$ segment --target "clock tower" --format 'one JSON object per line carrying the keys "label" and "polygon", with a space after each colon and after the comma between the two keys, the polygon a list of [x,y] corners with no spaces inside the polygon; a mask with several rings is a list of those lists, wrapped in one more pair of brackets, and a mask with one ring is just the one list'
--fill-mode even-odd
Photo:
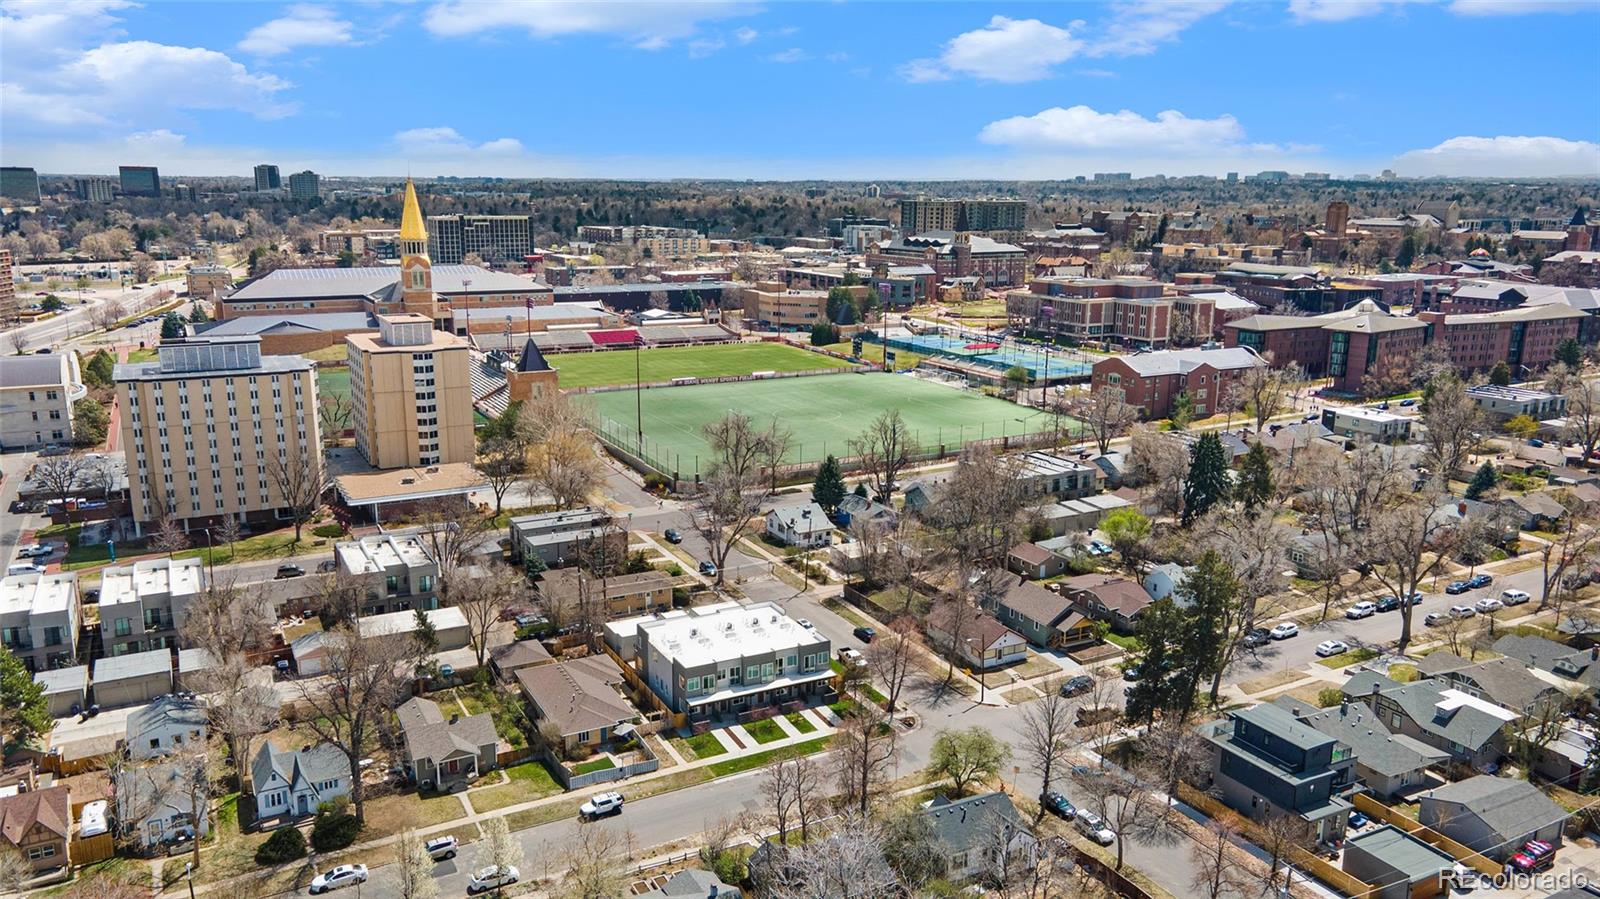
{"label": "clock tower", "polygon": [[427,235],[413,184],[408,177],[405,190],[403,211],[398,246],[401,259],[400,270],[400,287],[401,311],[424,315],[438,327],[440,314],[432,282],[431,261],[427,252]]}

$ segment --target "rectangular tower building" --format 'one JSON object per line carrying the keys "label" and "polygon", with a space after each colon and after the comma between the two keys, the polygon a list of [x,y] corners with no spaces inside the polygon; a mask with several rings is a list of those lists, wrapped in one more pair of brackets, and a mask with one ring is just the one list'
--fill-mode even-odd
{"label": "rectangular tower building", "polygon": [[357,446],[370,464],[379,469],[429,466],[444,463],[471,463],[475,453],[469,350],[465,339],[435,329],[429,317],[413,313],[377,315],[380,332],[349,335],[346,339]]}

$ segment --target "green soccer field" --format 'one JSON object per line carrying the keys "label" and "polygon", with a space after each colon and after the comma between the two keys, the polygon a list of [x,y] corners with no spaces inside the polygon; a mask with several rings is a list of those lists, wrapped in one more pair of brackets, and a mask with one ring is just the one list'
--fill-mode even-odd
{"label": "green soccer field", "polygon": [[[848,367],[849,362],[787,345],[772,343],[744,343],[703,346],[647,348],[638,352],[639,375],[644,383],[657,383],[685,377],[707,378],[749,374],[760,371],[789,372]],[[633,384],[635,380],[635,353],[629,349],[586,353],[548,354],[545,359],[558,371],[560,388],[573,388]]]}
{"label": "green soccer field", "polygon": [[[789,462],[816,462],[828,454],[846,456],[848,440],[858,436],[875,417],[890,409],[899,409],[919,446],[935,449],[942,444],[951,450],[971,440],[1049,431],[1051,423],[1049,415],[973,391],[905,375],[878,373],[856,373],[644,390],[640,395],[645,439],[644,452],[653,465],[686,478],[703,469],[710,454],[700,428],[734,410],[750,416],[763,428],[777,421],[792,432],[796,441]],[[606,433],[621,447],[637,445],[635,391],[618,391],[590,395]]]}

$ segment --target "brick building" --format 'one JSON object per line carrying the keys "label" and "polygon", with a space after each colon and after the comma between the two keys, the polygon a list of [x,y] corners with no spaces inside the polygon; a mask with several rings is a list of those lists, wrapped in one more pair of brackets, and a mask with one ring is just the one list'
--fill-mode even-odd
{"label": "brick building", "polygon": [[1171,350],[1102,359],[1094,365],[1091,380],[1092,390],[1121,389],[1126,402],[1139,407],[1146,418],[1167,418],[1172,414],[1174,402],[1180,394],[1188,394],[1194,403],[1195,415],[1202,416],[1212,414],[1227,387],[1239,381],[1245,371],[1266,364],[1253,352],[1242,347],[1202,350]]}
{"label": "brick building", "polygon": [[1028,266],[1027,253],[1020,247],[977,235],[948,231],[929,231],[917,235],[869,245],[866,259],[868,267],[875,270],[879,267],[927,265],[943,280],[980,276],[985,286],[993,288],[1027,284]]}

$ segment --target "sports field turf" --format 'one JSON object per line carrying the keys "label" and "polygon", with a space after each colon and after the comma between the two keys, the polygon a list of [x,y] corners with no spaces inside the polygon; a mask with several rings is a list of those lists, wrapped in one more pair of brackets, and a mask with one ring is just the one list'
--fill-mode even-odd
{"label": "sports field turf", "polygon": [[[767,428],[775,419],[792,432],[796,443],[789,457],[790,462],[817,461],[827,454],[847,455],[847,442],[860,434],[873,419],[886,410],[899,409],[917,444],[935,450],[940,443],[952,449],[970,440],[1049,430],[1050,417],[1001,399],[907,375],[879,373],[833,375],[653,389],[641,393],[646,455],[654,465],[690,478],[710,456],[701,427],[737,409]],[[629,446],[636,441],[634,391],[617,391],[590,395],[605,429],[618,445]]]}
{"label": "sports field turf", "polygon": [[[744,343],[693,347],[646,348],[639,352],[640,375],[644,383],[657,383],[685,377],[706,378],[749,374],[760,371],[790,372],[847,367],[849,362],[798,348],[774,343]],[[630,350],[613,350],[589,353],[549,354],[546,360],[558,371],[560,388],[571,388],[633,384],[635,379],[635,353]]]}

